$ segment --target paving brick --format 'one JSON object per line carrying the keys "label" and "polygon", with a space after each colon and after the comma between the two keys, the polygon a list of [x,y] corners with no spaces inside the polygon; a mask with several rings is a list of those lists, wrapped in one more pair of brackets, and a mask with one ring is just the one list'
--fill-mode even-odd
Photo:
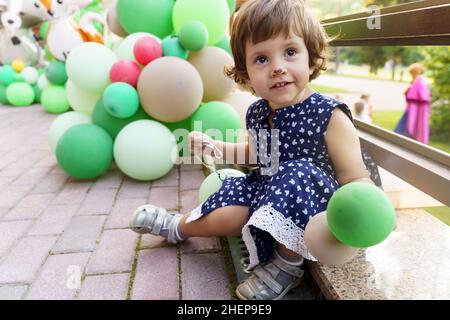
{"label": "paving brick", "polygon": [[153,181],[152,182],[152,187],[178,187],[179,181],[178,167],[174,167],[170,172],[163,177],[157,180]]}
{"label": "paving brick", "polygon": [[117,192],[117,189],[101,189],[99,190],[90,190],[87,195],[82,204],[77,214],[82,215],[100,215],[109,214],[113,206]]}
{"label": "paving brick", "polygon": [[5,207],[0,206],[0,221],[1,221],[3,216],[5,216],[10,209],[11,208]]}
{"label": "paving brick", "polygon": [[200,204],[198,200],[198,194],[199,194],[198,190],[190,190],[186,191],[181,191],[180,194],[180,203],[181,205],[180,210],[183,214],[191,211],[199,206]]}
{"label": "paving brick", "polygon": [[132,292],[132,300],[179,300],[178,262],[176,248],[159,248],[157,249],[139,251],[137,267]]}
{"label": "paving brick", "polygon": [[50,168],[31,168],[24,173],[15,180],[12,184],[13,185],[31,185],[36,186],[48,172],[49,172]]}
{"label": "paving brick", "polygon": [[3,257],[7,252],[22,236],[29,227],[33,221],[13,221],[11,222],[0,222],[0,257]]}
{"label": "paving brick", "polygon": [[179,166],[181,171],[201,171],[203,166],[201,165],[203,164],[180,164],[180,166]]}
{"label": "paving brick", "polygon": [[124,229],[122,230],[105,230],[102,235],[102,237],[88,265],[86,273],[89,274],[100,274],[126,272],[131,271],[132,263],[134,258],[136,245],[138,234],[128,229]]}
{"label": "paving brick", "polygon": [[76,253],[74,254],[51,255],[44,264],[39,275],[30,288],[25,298],[27,300],[66,300],[73,299],[77,292],[81,287],[81,282],[83,271],[91,253]]}
{"label": "paving brick", "polygon": [[6,187],[13,181],[14,181],[15,177],[0,177],[0,188],[2,188],[2,189]]}
{"label": "paving brick", "polygon": [[142,198],[148,198],[151,183],[149,182],[142,182],[133,180],[127,177],[125,177],[123,182],[119,191],[118,198],[119,199]]}
{"label": "paving brick", "polygon": [[143,235],[142,236],[141,241],[139,249],[151,249],[163,247],[173,247],[176,246],[166,241],[166,239],[162,237],[150,234],[145,234]]}
{"label": "paving brick", "polygon": [[52,171],[45,176],[40,183],[38,183],[31,193],[33,194],[40,193],[59,193],[69,178],[67,174],[63,173],[59,173]]}
{"label": "paving brick", "polygon": [[129,228],[129,222],[133,214],[137,208],[147,203],[147,198],[139,198],[137,199],[128,199],[116,200],[116,201],[105,225],[105,229],[122,229]]}
{"label": "paving brick", "polygon": [[54,200],[52,204],[56,205],[65,204],[81,204],[85,197],[88,191],[92,184],[92,182],[68,182]]}
{"label": "paving brick", "polygon": [[57,165],[58,165],[56,157],[53,153],[50,153],[42,159],[33,165],[33,167],[38,168],[43,167],[47,167],[51,168]]}
{"label": "paving brick", "polygon": [[203,172],[198,170],[195,170],[191,171],[181,171],[180,178],[180,189],[181,191],[190,190],[198,190],[200,187],[205,178],[205,176]]}
{"label": "paving brick", "polygon": [[93,185],[91,189],[91,190],[108,189],[118,189],[121,185],[124,178],[124,176],[122,172],[118,171],[108,171],[108,172],[97,180]]}
{"label": "paving brick", "polygon": [[82,300],[125,300],[127,296],[130,274],[128,273],[124,273],[122,274],[113,274],[94,276],[88,276],[84,279],[81,290],[77,298],[77,299]]}
{"label": "paving brick", "polygon": [[210,252],[217,251],[221,248],[219,239],[216,237],[193,237],[188,239],[182,243],[180,248],[182,253],[191,253]]}
{"label": "paving brick", "polygon": [[152,185],[150,192],[148,203],[156,206],[164,208],[167,210],[179,210],[179,204],[178,187],[155,187]]}
{"label": "paving brick", "polygon": [[80,205],[58,205],[47,207],[33,226],[27,234],[31,236],[40,235],[58,235],[62,234],[72,218],[79,206]]}
{"label": "paving brick", "polygon": [[69,253],[93,251],[96,241],[99,237],[103,225],[105,220],[105,216],[75,216],[67,227],[54,248],[53,247],[52,253]]}
{"label": "paving brick", "polygon": [[229,280],[225,268],[222,255],[211,253],[209,254],[187,254],[181,256],[182,282],[182,296],[183,300],[227,300],[231,299],[229,292]]}
{"label": "paving brick", "polygon": [[12,209],[2,220],[15,220],[36,219],[49,205],[51,201],[55,198],[55,194],[32,194],[27,196],[20,201],[17,206]]}
{"label": "paving brick", "polygon": [[0,300],[21,300],[25,294],[28,288],[29,287],[22,285],[20,286],[0,286]]}
{"label": "paving brick", "polygon": [[8,187],[2,189],[0,193],[0,202],[1,206],[6,207],[12,208],[29,193],[33,186],[28,185],[24,185],[14,186],[9,185]]}
{"label": "paving brick", "polygon": [[30,283],[34,278],[38,270],[49,254],[50,251],[55,242],[57,237],[53,236],[45,236],[41,237],[31,237],[23,238],[13,250],[4,258],[0,264],[0,284],[17,283]]}

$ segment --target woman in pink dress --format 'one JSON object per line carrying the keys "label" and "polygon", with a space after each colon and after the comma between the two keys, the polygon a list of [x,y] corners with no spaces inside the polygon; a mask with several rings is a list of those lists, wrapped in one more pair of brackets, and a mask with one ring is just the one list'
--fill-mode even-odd
{"label": "woman in pink dress", "polygon": [[[428,83],[424,79],[423,74],[425,70],[423,66],[419,63],[415,63],[409,67],[409,71],[413,79],[411,86],[405,91],[405,96],[407,104],[405,115],[400,121],[395,131],[399,133],[403,133],[416,140],[428,145],[429,135],[430,98],[430,92]],[[405,116],[406,114],[406,124],[405,121]]]}

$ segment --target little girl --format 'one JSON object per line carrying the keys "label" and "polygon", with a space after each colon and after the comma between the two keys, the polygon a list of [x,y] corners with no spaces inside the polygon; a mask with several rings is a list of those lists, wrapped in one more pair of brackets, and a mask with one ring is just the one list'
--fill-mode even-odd
{"label": "little girl", "polygon": [[261,98],[249,107],[246,116],[246,124],[251,139],[237,144],[215,141],[200,132],[190,133],[191,149],[195,150],[192,145],[206,141],[213,144],[222,152],[226,163],[235,163],[237,155],[245,154],[245,165],[257,164],[257,168],[244,177],[233,177],[225,179],[220,189],[194,210],[186,214],[169,215],[164,208],[147,205],[138,208],[131,221],[131,228],[138,233],[150,233],[163,236],[173,243],[177,243],[189,237],[232,236],[242,235],[250,254],[249,270],[253,271],[252,275],[237,287],[236,294],[241,299],[281,299],[291,289],[299,285],[304,272],[304,259],[314,260],[305,245],[303,237],[306,225],[311,217],[326,210],[327,204],[333,193],[342,185],[357,181],[373,183],[364,164],[357,133],[352,123],[350,110],[347,106],[313,91],[308,85],[325,67],[324,51],[328,42],[324,30],[306,9],[303,0],[249,0],[239,4],[231,23],[231,45],[236,65],[227,72],[239,84],[247,87]]}

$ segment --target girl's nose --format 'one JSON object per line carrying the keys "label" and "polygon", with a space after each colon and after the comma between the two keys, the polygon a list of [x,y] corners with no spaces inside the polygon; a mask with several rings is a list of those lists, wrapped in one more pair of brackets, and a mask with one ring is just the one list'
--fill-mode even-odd
{"label": "girl's nose", "polygon": [[287,70],[283,67],[280,66],[276,68],[272,71],[272,77],[276,77],[277,76],[286,74]]}

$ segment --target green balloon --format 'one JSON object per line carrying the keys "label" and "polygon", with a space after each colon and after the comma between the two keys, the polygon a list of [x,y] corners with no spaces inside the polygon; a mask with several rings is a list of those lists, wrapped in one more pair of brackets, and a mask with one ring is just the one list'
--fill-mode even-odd
{"label": "green balloon", "polygon": [[108,170],[112,162],[113,146],[113,142],[110,136],[100,127],[90,124],[80,124],[68,129],[61,137],[58,142],[56,150],[56,156],[59,164],[64,171],[71,176],[80,179],[93,179],[99,177]]}
{"label": "green balloon", "polygon": [[118,18],[120,23],[127,33],[146,32],[151,33],[161,38],[163,38],[173,33],[172,12],[175,2],[175,0],[159,0],[155,1],[141,0],[119,0],[117,4],[117,10]]}
{"label": "green balloon", "polygon": [[92,114],[92,122],[97,125],[101,127],[115,140],[121,129],[130,123],[139,120],[150,119],[150,117],[140,106],[135,115],[129,118],[123,119],[117,118],[110,115],[106,110],[103,104],[102,98],[97,103]]}
{"label": "green balloon", "polygon": [[227,3],[229,8],[230,16],[233,15],[236,5],[236,1],[234,0],[227,0]]}
{"label": "green balloon", "polygon": [[49,28],[49,22],[47,21],[43,23],[41,24],[43,25],[41,25],[39,30],[40,36],[43,40],[46,40]]}
{"label": "green balloon", "polygon": [[35,96],[34,103],[40,103],[41,101],[41,95],[42,93],[40,89],[37,84],[36,84],[32,86]]}
{"label": "green balloon", "polygon": [[217,171],[210,174],[203,182],[199,190],[199,203],[201,203],[208,199],[212,194],[216,192],[220,189],[222,185],[224,180],[231,177],[244,177],[246,174],[238,170],[232,169],[222,169]]}
{"label": "green balloon", "polygon": [[0,104],[7,105],[9,105],[10,104],[7,98],[6,92],[7,88],[0,83]]}
{"label": "green balloon", "polygon": [[226,51],[231,55],[232,55],[232,53],[230,43],[230,39],[226,34],[219,42],[214,45],[214,46],[222,49]]}
{"label": "green balloon", "polygon": [[208,44],[212,45],[220,40],[225,34],[227,30],[230,15],[229,12],[229,8],[226,1],[220,0],[177,0],[173,10],[173,22],[176,33],[178,34],[185,23],[194,20],[199,21],[205,25],[208,30],[209,34]]}
{"label": "green balloon", "polygon": [[138,110],[140,105],[139,102],[139,97],[138,93],[134,87],[127,83],[121,82],[117,82],[108,86],[103,95],[103,103],[106,110],[109,114],[115,117],[124,119],[133,116]]}
{"label": "green balloon", "polygon": [[5,85],[3,86],[8,86],[14,82],[15,82],[15,77],[16,73],[12,67],[11,65],[5,65],[0,68],[0,84]]}
{"label": "green balloon", "polygon": [[208,42],[208,31],[204,24],[198,21],[190,21],[185,23],[181,29],[179,33],[179,40],[182,46],[186,49],[190,51],[198,51],[206,47]]}
{"label": "green balloon", "polygon": [[56,60],[51,63],[48,67],[46,72],[46,76],[49,81],[54,84],[59,85],[63,85],[67,82],[68,78],[66,70],[66,66],[64,62]]}
{"label": "green balloon", "polygon": [[178,122],[173,123],[161,122],[163,124],[173,133],[176,139],[179,151],[179,157],[186,157],[191,155],[189,148],[189,141],[188,137],[190,130],[191,117],[186,119]]}
{"label": "green balloon", "polygon": [[343,186],[334,193],[329,202],[327,208],[327,217],[329,228],[332,233],[339,241],[350,246],[363,248],[375,245],[386,239],[393,229],[395,225],[395,210],[389,199],[382,190],[375,186],[366,183],[358,182],[354,182]]}
{"label": "green balloon", "polygon": [[41,95],[41,102],[43,106],[47,112],[57,114],[67,112],[70,108],[69,101],[68,101],[65,87],[61,86],[51,85],[44,89]]}
{"label": "green balloon", "polygon": [[207,134],[213,138],[222,141],[236,143],[238,138],[237,132],[236,130],[241,129],[241,124],[240,117],[233,107],[226,103],[217,101],[211,101],[198,108],[191,119],[191,131],[199,131]]}
{"label": "green balloon", "polygon": [[178,37],[176,36],[168,36],[162,40],[163,56],[172,56],[187,60],[189,53],[181,44]]}
{"label": "green balloon", "polygon": [[134,179],[144,181],[150,181],[159,179],[171,171],[177,159],[177,145],[174,137],[167,127],[157,121],[149,120],[142,120],[131,123],[123,128],[117,137],[114,144],[114,158],[118,167],[127,175]]}
{"label": "green balloon", "polygon": [[27,106],[33,104],[35,98],[35,94],[32,86],[27,83],[23,82],[18,82],[12,84],[7,87],[6,94],[7,98],[11,105],[16,106],[22,106],[20,107]]}
{"label": "green balloon", "polygon": [[83,113],[76,111],[71,111],[60,115],[56,117],[56,118],[52,123],[49,130],[48,135],[49,141],[49,145],[52,152],[55,153],[58,142],[62,135],[70,128],[80,124],[92,124],[91,117]]}

